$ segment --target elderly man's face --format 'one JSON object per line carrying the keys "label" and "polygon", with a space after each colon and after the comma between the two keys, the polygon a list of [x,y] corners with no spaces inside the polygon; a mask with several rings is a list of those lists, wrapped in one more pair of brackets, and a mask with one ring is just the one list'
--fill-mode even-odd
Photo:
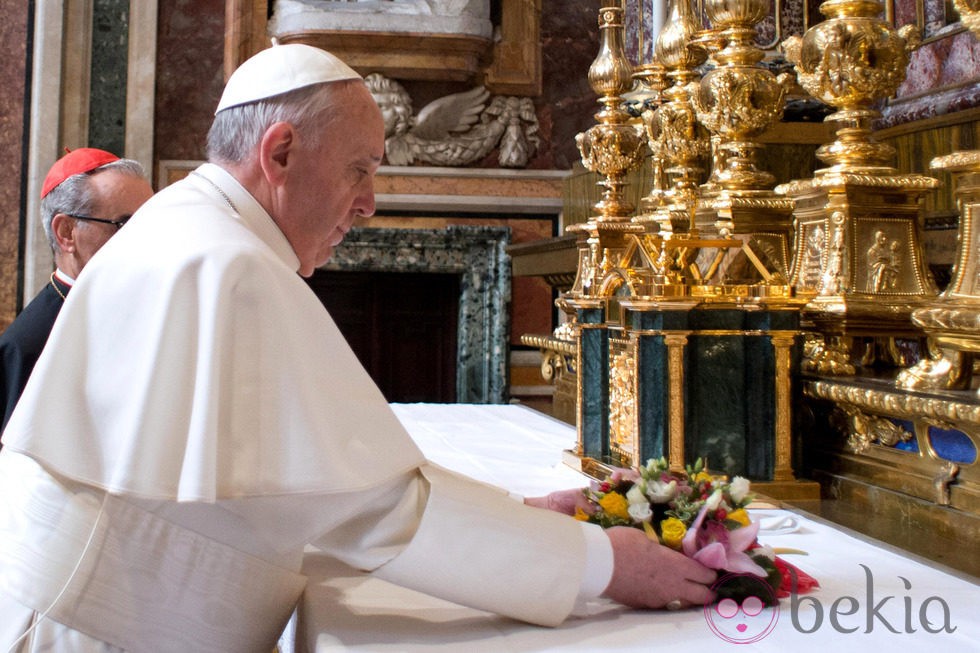
{"label": "elderly man's face", "polygon": [[[152,196],[153,192],[149,183],[144,179],[117,171],[109,170],[92,175],[89,181],[93,199],[93,207],[90,216],[106,220],[115,220],[131,216],[145,202]],[[116,226],[99,222],[76,220],[74,231],[74,251],[72,255],[79,272],[89,260],[118,230]]]}
{"label": "elderly man's face", "polygon": [[304,143],[298,143],[294,152],[300,163],[290,181],[287,205],[277,221],[300,260],[300,275],[307,276],[329,259],[334,247],[340,243],[358,216],[371,216],[375,209],[373,180],[384,154],[384,125],[381,113],[367,88],[361,84],[350,84],[345,90],[344,107],[325,125],[319,150],[310,148]]}

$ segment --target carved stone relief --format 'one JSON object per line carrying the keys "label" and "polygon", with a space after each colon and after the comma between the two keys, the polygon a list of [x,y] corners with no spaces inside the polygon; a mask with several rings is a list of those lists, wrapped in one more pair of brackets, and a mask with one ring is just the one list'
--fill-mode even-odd
{"label": "carved stone relief", "polygon": [[533,103],[529,98],[510,96],[493,96],[482,86],[436,99],[414,114],[411,97],[397,81],[373,72],[365,77],[368,87],[381,109],[385,123],[387,160],[390,165],[403,166],[418,163],[445,166],[463,166],[480,160],[499,147],[499,163],[501,167],[520,168],[526,165],[539,146],[538,123]]}

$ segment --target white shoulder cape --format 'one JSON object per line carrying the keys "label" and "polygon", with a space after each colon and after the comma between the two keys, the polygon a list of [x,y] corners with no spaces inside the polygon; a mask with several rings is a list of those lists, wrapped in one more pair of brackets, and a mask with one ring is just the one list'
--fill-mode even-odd
{"label": "white shoulder cape", "polygon": [[3,437],[4,446],[28,455],[61,474],[115,493],[170,500],[203,501],[264,495],[345,491],[371,486],[417,467],[424,459],[356,358],[321,303],[296,272],[299,263],[285,238],[259,204],[227,172],[209,163],[187,178],[161,191],[86,265],[70,295]]}

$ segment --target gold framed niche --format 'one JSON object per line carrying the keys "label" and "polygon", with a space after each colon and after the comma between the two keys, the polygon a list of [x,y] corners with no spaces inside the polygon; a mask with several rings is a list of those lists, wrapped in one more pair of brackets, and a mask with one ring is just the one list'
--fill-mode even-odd
{"label": "gold framed niche", "polygon": [[[335,53],[363,73],[376,72],[395,78],[446,81],[471,81],[485,85],[492,94],[536,97],[542,93],[540,28],[541,0],[501,0],[500,37],[474,51],[472,42],[462,42],[458,39],[442,39],[441,51],[428,47],[439,44],[439,40],[427,40],[424,47],[420,47],[421,35],[395,38],[389,34],[373,34],[358,33],[358,38],[351,38],[353,33],[323,33],[297,36],[288,40],[318,45]],[[226,0],[226,28],[224,40],[224,68],[225,80],[246,59],[270,45],[268,33],[269,0]]]}

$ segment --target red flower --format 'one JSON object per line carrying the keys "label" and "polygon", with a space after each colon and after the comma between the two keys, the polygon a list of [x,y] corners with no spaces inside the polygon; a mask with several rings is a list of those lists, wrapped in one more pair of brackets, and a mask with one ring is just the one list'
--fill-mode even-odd
{"label": "red flower", "polygon": [[782,580],[780,586],[777,591],[778,598],[784,598],[789,596],[794,590],[798,594],[804,594],[809,592],[814,588],[818,588],[819,584],[817,580],[793,565],[786,562],[777,556],[773,562],[780,574]]}

